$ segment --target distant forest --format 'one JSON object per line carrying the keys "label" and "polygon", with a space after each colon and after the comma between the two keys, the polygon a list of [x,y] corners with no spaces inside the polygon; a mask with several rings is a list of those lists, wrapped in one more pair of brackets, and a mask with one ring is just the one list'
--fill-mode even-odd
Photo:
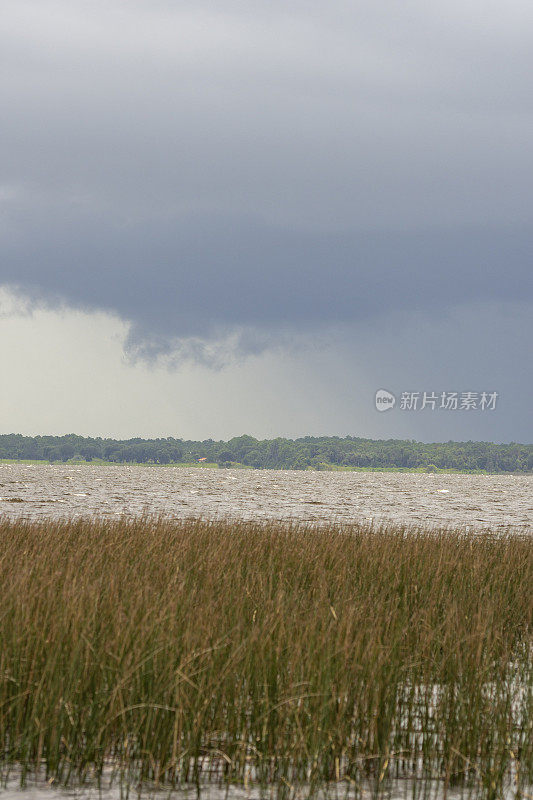
{"label": "distant forest", "polygon": [[77,435],[28,437],[18,434],[0,435],[0,459],[45,460],[51,462],[87,461],[92,462],[178,464],[205,463],[222,467],[243,466],[265,469],[350,469],[417,468],[431,471],[440,469],[479,470],[490,472],[530,472],[533,468],[533,445],[474,442],[423,443],[412,440],[375,440],[353,437],[304,437],[293,440],[282,438],[261,441],[245,434],[227,441],[190,441],[171,437],[147,440],[139,438],[120,440],[82,437]]}

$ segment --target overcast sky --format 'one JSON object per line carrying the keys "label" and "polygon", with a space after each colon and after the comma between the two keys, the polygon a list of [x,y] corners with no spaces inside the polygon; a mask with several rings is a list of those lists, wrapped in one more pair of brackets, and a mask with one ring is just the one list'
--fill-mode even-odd
{"label": "overcast sky", "polygon": [[[531,440],[533,278],[533,4],[521,0],[360,2],[116,0],[3,0],[0,18],[0,346],[4,378],[0,401],[0,432],[225,438],[246,432],[259,436],[326,434],[443,439]],[[403,391],[496,391],[499,397],[495,411],[406,411],[399,403]],[[376,412],[373,394],[384,387],[399,398],[392,411]]]}

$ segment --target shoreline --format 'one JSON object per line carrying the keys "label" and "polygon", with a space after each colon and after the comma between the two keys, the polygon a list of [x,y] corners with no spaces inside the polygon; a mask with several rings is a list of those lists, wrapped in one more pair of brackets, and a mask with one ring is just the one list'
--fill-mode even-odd
{"label": "shoreline", "polygon": [[215,462],[208,463],[182,462],[159,463],[151,461],[146,462],[108,461],[101,459],[94,459],[90,461],[70,459],[66,461],[51,461],[44,459],[0,459],[0,465],[20,464],[25,465],[74,466],[123,466],[136,467],[179,468],[211,469],[220,470],[275,471],[286,472],[290,471],[303,472],[349,472],[372,473],[402,473],[423,474],[486,475],[503,476],[507,475],[520,476],[526,476],[533,475],[533,471],[492,471],[477,469],[438,468],[416,467],[363,467],[328,465],[320,468],[308,467],[301,469],[296,469],[277,467],[263,467],[257,468],[237,462],[233,463],[229,466],[221,466]]}

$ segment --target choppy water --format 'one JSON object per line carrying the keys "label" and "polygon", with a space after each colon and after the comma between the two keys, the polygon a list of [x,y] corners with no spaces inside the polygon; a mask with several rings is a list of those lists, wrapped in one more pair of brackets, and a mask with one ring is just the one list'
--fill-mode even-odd
{"label": "choppy water", "polygon": [[286,519],[316,522],[338,522],[391,520],[399,522],[501,529],[509,526],[533,529],[533,475],[503,475],[330,472],[260,470],[225,470],[153,466],[50,465],[0,464],[0,515],[11,517],[60,517],[136,515],[143,513],[163,513],[177,518],[200,516],[205,518]]}

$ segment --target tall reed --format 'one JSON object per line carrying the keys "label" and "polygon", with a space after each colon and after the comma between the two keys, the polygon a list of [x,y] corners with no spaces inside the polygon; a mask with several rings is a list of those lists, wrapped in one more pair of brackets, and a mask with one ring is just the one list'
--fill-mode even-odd
{"label": "tall reed", "polygon": [[533,784],[533,541],[508,534],[494,536],[403,527],[323,526],[147,519],[109,521],[0,522],[0,760],[5,770],[16,764],[23,782],[33,770],[64,783],[103,778],[110,770],[122,784],[188,785],[256,783],[285,795],[302,786],[309,795],[334,783],[355,792],[368,785],[379,797],[396,778],[418,796],[437,784],[444,794],[456,786],[483,797],[497,798],[508,784],[518,796]]}

